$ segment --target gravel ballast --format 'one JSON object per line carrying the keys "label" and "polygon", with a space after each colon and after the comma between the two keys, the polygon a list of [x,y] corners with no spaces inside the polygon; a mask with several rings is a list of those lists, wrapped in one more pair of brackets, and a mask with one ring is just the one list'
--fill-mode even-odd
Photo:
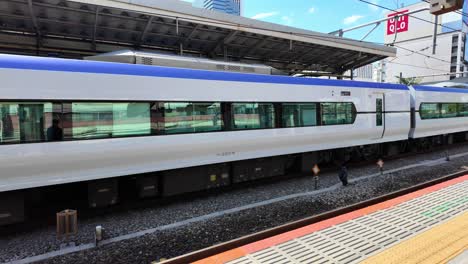
{"label": "gravel ballast", "polygon": [[[74,253],[62,255],[41,261],[46,263],[146,263],[163,258],[170,258],[232,239],[306,217],[362,201],[419,183],[461,170],[461,167],[468,164],[468,156],[461,155],[448,162],[444,161],[444,150],[431,153],[418,155],[386,162],[385,169],[390,170],[405,167],[401,170],[390,174],[379,175],[376,165],[368,165],[349,169],[351,185],[344,187],[340,186],[336,171],[323,173],[320,178],[320,191],[314,191],[313,177],[300,177],[262,184],[254,184],[250,187],[239,189],[232,189],[189,200],[180,199],[170,204],[158,204],[145,208],[93,217],[79,220],[79,234],[72,240],[77,246],[93,243],[95,225],[102,225],[106,230],[107,238],[116,238],[150,229],[154,229],[151,233],[133,238],[127,239]],[[59,250],[61,242],[56,240],[55,227],[44,228],[0,238],[0,262],[14,261]],[[462,145],[450,150],[452,156],[459,153],[468,153],[468,146]]]}

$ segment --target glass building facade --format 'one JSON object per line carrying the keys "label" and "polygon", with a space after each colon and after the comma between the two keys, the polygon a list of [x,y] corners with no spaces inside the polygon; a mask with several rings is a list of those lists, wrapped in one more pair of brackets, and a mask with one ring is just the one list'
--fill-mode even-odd
{"label": "glass building facade", "polygon": [[204,0],[203,3],[203,8],[216,11],[239,16],[241,15],[241,0]]}

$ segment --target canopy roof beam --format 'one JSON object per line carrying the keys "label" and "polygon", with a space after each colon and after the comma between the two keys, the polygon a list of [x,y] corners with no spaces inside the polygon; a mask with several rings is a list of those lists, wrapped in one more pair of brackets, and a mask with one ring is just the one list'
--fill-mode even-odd
{"label": "canopy roof beam", "polygon": [[150,16],[142,32],[141,33],[140,38],[137,44],[137,47],[141,46],[142,42],[143,44],[147,33],[151,26],[154,18],[154,16]]}
{"label": "canopy roof beam", "polygon": [[92,45],[94,50],[96,50],[96,42],[97,28],[99,16],[99,6],[96,6],[94,22],[93,30],[92,41]]}
{"label": "canopy roof beam", "polygon": [[41,33],[36,16],[34,12],[34,10],[32,0],[28,0],[28,7],[31,19],[35,30],[37,41],[37,47],[39,48],[41,45]]}
{"label": "canopy roof beam", "polygon": [[[216,53],[216,51],[222,47],[226,46],[228,44],[232,41],[239,31],[235,30],[233,31],[231,31],[227,36],[217,43],[215,47],[212,49],[211,54],[214,57]],[[225,49],[223,49],[223,55],[224,53]]]}

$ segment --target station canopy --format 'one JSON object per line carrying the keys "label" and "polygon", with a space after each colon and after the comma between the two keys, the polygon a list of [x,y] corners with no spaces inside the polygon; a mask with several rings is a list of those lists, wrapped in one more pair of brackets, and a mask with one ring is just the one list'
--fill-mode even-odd
{"label": "station canopy", "polygon": [[290,27],[193,7],[189,3],[174,0],[0,0],[0,53],[8,53],[76,58],[107,52],[126,49],[204,57],[220,60],[237,61],[248,63],[259,63],[268,65],[291,74],[300,71],[307,70],[329,74],[342,74],[347,70],[362,66],[396,54],[396,49],[366,42],[353,40],[327,34]]}

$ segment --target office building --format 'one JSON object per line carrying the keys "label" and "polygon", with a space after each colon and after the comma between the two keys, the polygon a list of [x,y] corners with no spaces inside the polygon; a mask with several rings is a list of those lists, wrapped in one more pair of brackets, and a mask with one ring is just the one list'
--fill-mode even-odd
{"label": "office building", "polygon": [[203,8],[210,10],[212,10],[229,14],[236,15],[240,16],[241,14],[242,5],[241,0],[203,0]]}

